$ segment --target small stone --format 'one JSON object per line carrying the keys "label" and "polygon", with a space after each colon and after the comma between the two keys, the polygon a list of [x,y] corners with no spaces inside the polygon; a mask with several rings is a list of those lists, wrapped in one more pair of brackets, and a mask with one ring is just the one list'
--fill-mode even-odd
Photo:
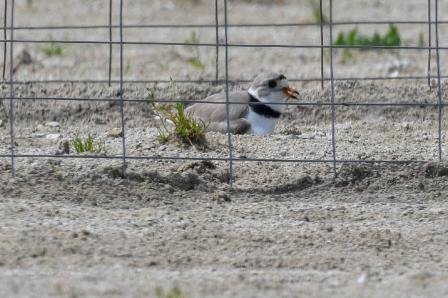
{"label": "small stone", "polygon": [[3,125],[3,120],[0,119],[0,127],[4,126]]}
{"label": "small stone", "polygon": [[366,283],[368,279],[368,277],[367,273],[363,272],[365,273],[363,273],[358,277],[357,282],[358,284],[362,285]]}
{"label": "small stone", "polygon": [[222,202],[229,202],[231,201],[230,197],[227,192],[221,191],[216,191],[214,194],[213,198],[215,201]]}
{"label": "small stone", "polygon": [[49,121],[51,122],[47,122],[46,121],[45,126],[52,127],[56,128],[54,127],[60,127],[60,126],[59,122],[55,121]]}
{"label": "small stone", "polygon": [[63,140],[59,145],[60,152],[63,154],[69,154],[70,152],[70,142],[67,140]]}
{"label": "small stone", "polygon": [[123,136],[123,134],[120,128],[113,128],[107,131],[107,136],[109,137],[118,138]]}
{"label": "small stone", "polygon": [[42,138],[46,136],[46,135],[47,134],[43,133],[37,132],[39,133],[33,133],[31,136],[31,137],[36,138]]}
{"label": "small stone", "polygon": [[53,134],[47,134],[45,137],[46,139],[51,140],[56,140],[62,137],[62,135],[57,133]]}

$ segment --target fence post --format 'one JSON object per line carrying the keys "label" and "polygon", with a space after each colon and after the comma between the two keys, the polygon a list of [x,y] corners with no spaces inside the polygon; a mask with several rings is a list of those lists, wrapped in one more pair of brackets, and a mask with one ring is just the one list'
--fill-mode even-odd
{"label": "fence post", "polygon": [[108,78],[108,82],[109,88],[111,85],[112,67],[112,48],[113,50],[112,41],[112,16],[113,0],[110,0],[109,3],[109,61]]}
{"label": "fence post", "polygon": [[218,0],[215,0],[215,25],[216,45],[216,51],[215,70],[215,83],[218,83],[219,71],[219,23],[218,4]]}
{"label": "fence post", "polygon": [[227,7],[227,0],[224,0],[224,8],[225,42],[225,83],[226,103],[227,129],[228,147],[229,169],[229,183],[231,187],[233,184],[233,159],[232,144],[230,128],[229,109],[229,87],[228,64],[228,21],[227,16],[228,12]]}
{"label": "fence post", "polygon": [[431,0],[428,0],[428,52],[427,71],[427,77],[428,85],[430,88],[431,84],[431,55],[432,37],[432,33],[431,14]]}
{"label": "fence post", "polygon": [[442,110],[443,106],[442,95],[441,81],[440,62],[439,39],[438,22],[439,24],[438,17],[438,0],[435,0],[435,31],[436,47],[437,69],[437,83],[438,87],[437,91],[438,99],[438,153],[439,161],[443,160],[442,159]]}
{"label": "fence post", "polygon": [[2,76],[4,82],[6,80],[5,76],[6,72],[6,64],[7,46],[7,14],[8,4],[8,0],[5,0],[4,3],[4,12],[3,31],[4,39],[3,46],[4,44],[3,53],[3,63]]}
{"label": "fence post", "polygon": [[334,81],[333,58],[333,4],[332,0],[329,0],[330,6],[329,19],[330,39],[329,43],[330,55],[330,73],[331,95],[331,118],[332,124],[331,122],[332,136],[332,144],[333,166],[334,176],[337,177],[336,161],[337,163],[336,152],[336,148],[335,125],[336,119],[335,106],[335,100]]}
{"label": "fence post", "polygon": [[320,0],[320,43],[321,47],[320,50],[320,58],[321,76],[321,87],[323,90],[324,86],[324,59],[323,36],[323,15],[322,0]]}
{"label": "fence post", "polygon": [[9,112],[10,128],[10,145],[12,173],[15,177],[15,138],[14,127],[15,123],[14,98],[15,94],[14,90],[13,65],[14,43],[14,14],[15,0],[11,0],[11,16],[10,39],[10,108]]}
{"label": "fence post", "polygon": [[125,123],[124,114],[123,85],[123,46],[124,48],[123,39],[123,0],[120,0],[120,37],[120,85],[119,89],[120,101],[120,105],[122,136],[122,173],[125,177],[126,167],[126,144]]}

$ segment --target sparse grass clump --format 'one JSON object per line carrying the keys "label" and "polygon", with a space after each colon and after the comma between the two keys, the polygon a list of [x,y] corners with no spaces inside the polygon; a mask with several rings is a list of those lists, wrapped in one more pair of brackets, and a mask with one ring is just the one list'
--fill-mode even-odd
{"label": "sparse grass clump", "polygon": [[339,33],[337,38],[333,45],[338,46],[388,46],[392,47],[401,45],[401,39],[398,27],[391,23],[388,30],[386,34],[382,36],[376,31],[371,37],[359,34],[358,28],[354,28],[346,34],[342,32]]}
{"label": "sparse grass clump", "polygon": [[[173,136],[184,143],[191,145],[195,145],[204,146],[206,141],[205,137],[205,133],[207,126],[207,124],[200,120],[196,120],[185,113],[185,103],[178,102],[173,105],[171,104],[153,104],[154,110],[160,119],[161,124],[158,128],[159,133],[158,137],[161,142],[168,142]],[[173,125],[173,128],[169,127]]]}
{"label": "sparse grass clump", "polygon": [[194,32],[191,32],[189,37],[184,40],[184,43],[188,44],[192,44],[191,46],[187,46],[187,50],[191,53],[191,57],[186,58],[186,62],[192,66],[197,69],[202,70],[206,67],[205,66],[201,59],[200,55],[199,46],[195,45],[196,44],[200,43],[199,39],[196,34],[196,32],[192,31]]}
{"label": "sparse grass clump", "polygon": [[[380,35],[377,31],[371,36],[362,35],[358,32],[358,28],[353,29],[347,33],[341,32],[338,35],[336,41],[332,44],[335,46],[364,46],[367,48],[361,48],[358,50],[369,50],[368,46],[380,46],[389,47],[400,46],[402,41],[398,28],[398,27],[393,24],[390,24],[388,30],[385,35]],[[356,49],[344,48],[342,50],[342,63],[346,63],[346,62],[354,59]]]}
{"label": "sparse grass clump", "polygon": [[41,49],[41,50],[47,57],[62,56],[64,52],[64,49],[62,45],[54,42],[51,42],[51,43],[44,45]]}
{"label": "sparse grass clump", "polygon": [[[185,104],[181,102],[178,102],[174,104],[166,103],[156,103],[152,102],[155,98],[155,88],[148,88],[148,98],[152,105],[154,111],[160,121],[160,125],[157,125],[159,141],[163,143],[167,142],[172,139],[180,140],[182,143],[194,146],[198,146],[204,148],[206,145],[205,133],[208,125],[201,120],[198,120],[185,112]],[[170,90],[171,88],[171,98],[176,98],[177,91],[173,80],[171,78]]]}
{"label": "sparse grass clump", "polygon": [[425,39],[424,34],[420,32],[418,38],[418,46],[421,47],[425,47]]}
{"label": "sparse grass clump", "polygon": [[157,298],[184,298],[188,297],[184,294],[182,292],[178,287],[175,287],[170,290],[167,292],[164,291],[161,287],[157,287],[155,291]]}
{"label": "sparse grass clump", "polygon": [[86,152],[99,154],[100,153],[105,153],[105,145],[104,141],[102,142],[95,140],[90,134],[86,137],[84,138],[80,136],[79,137],[78,133],[72,141],[72,145],[74,149],[78,154],[80,153],[84,153]]}
{"label": "sparse grass clump", "polygon": [[328,18],[323,12],[321,16],[320,1],[318,0],[308,0],[309,5],[311,6],[313,19],[318,23],[320,23],[322,20],[322,23],[326,24],[329,23]]}

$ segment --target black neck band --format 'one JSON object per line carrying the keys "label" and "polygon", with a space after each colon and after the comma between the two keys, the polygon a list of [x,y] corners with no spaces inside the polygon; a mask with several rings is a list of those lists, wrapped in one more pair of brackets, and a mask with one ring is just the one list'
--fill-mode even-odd
{"label": "black neck band", "polygon": [[250,99],[249,106],[252,110],[254,112],[258,114],[267,118],[278,118],[282,115],[281,114],[280,112],[274,110],[265,104],[261,103],[261,101],[256,98],[249,93]]}

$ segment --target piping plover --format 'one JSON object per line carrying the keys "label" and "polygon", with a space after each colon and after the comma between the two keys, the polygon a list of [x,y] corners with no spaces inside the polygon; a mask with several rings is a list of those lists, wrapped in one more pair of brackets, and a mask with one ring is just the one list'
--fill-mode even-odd
{"label": "piping plover", "polygon": [[[240,134],[250,132],[255,135],[263,135],[270,134],[274,131],[275,125],[281,114],[284,107],[283,103],[290,97],[297,99],[298,92],[290,87],[285,76],[279,73],[271,72],[263,72],[256,77],[247,91],[233,92],[229,93],[229,102],[239,104],[229,104],[229,129],[232,134]],[[196,103],[186,109],[187,114],[208,124],[208,130],[222,132],[227,132],[226,94],[225,92],[209,96],[203,101],[212,102],[223,102],[222,104],[208,103]]]}

